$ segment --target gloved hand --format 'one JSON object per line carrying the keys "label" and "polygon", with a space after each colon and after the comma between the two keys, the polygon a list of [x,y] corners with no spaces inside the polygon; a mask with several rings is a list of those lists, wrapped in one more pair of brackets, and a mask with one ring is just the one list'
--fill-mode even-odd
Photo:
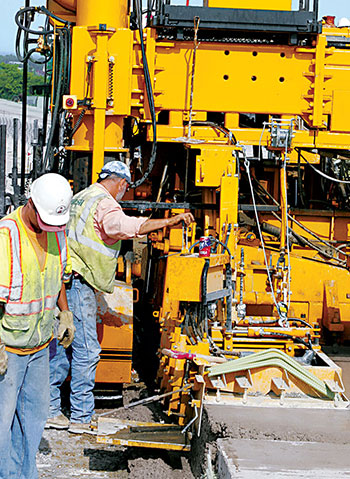
{"label": "gloved hand", "polygon": [[0,375],[4,375],[6,373],[8,365],[8,357],[7,353],[5,349],[5,344],[0,341]]}
{"label": "gloved hand", "polygon": [[71,344],[74,338],[74,334],[76,330],[73,321],[73,312],[67,310],[61,311],[58,315],[59,323],[57,335],[58,343],[64,347],[64,348],[68,348]]}

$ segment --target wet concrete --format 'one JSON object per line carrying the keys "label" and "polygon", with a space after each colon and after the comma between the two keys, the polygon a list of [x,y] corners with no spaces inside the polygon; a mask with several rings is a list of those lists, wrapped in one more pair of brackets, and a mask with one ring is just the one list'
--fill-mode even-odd
{"label": "wet concrete", "polygon": [[[300,478],[341,479],[350,478],[350,458],[348,452],[348,445],[350,441],[350,409],[313,409],[278,407],[224,406],[211,404],[206,406],[206,416],[212,436],[216,438],[212,443],[215,447],[216,452],[214,460],[218,479],[261,479]],[[343,368],[343,379],[346,390],[350,392],[350,355],[344,353],[340,356],[332,354],[332,360]]]}
{"label": "wet concrete", "polygon": [[345,444],[350,443],[350,413],[348,409],[343,410],[329,409],[286,409],[282,407],[270,408],[265,408],[241,406],[221,406],[210,405],[206,408],[212,431],[219,437],[228,437],[236,439],[247,439],[262,440],[266,439],[288,441],[300,441],[333,442],[337,444]]}
{"label": "wet concrete", "polygon": [[344,445],[325,443],[309,442],[271,441],[265,440],[261,441],[218,439],[218,475],[220,479],[229,479],[233,478],[242,479],[271,479],[294,478],[341,479],[350,478],[350,460],[348,452],[348,445]]}

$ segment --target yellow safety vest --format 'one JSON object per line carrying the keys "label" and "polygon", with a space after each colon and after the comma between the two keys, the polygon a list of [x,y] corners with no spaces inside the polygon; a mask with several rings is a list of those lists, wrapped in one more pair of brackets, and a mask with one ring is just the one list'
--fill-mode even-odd
{"label": "yellow safety vest", "polygon": [[0,250],[1,254],[0,269],[0,301],[4,303],[4,310],[0,322],[0,339],[8,346],[12,348],[35,348],[48,342],[52,336],[54,320],[54,312],[63,280],[67,279],[71,271],[71,264],[65,232],[47,232],[47,250],[45,268],[41,271],[36,253],[28,236],[20,215],[20,207],[12,213],[0,220]]}
{"label": "yellow safety vest", "polygon": [[95,230],[94,223],[94,216],[98,205],[101,200],[109,196],[107,192],[104,192],[97,184],[93,184],[74,196],[71,203],[70,220],[67,227],[68,242],[72,261],[73,270],[81,275],[87,283],[97,290],[111,294],[114,290],[114,283],[118,254],[119,254],[121,242],[119,241],[112,245],[107,244],[99,238]]}

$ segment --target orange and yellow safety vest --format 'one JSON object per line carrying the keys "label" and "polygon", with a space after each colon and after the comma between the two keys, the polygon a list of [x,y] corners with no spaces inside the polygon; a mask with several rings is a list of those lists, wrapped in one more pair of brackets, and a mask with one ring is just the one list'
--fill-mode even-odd
{"label": "orange and yellow safety vest", "polygon": [[0,220],[0,301],[4,303],[2,315],[0,322],[0,339],[10,348],[26,349],[37,348],[49,341],[52,336],[54,320],[54,312],[63,280],[67,280],[71,272],[71,264],[65,232],[47,232],[47,251],[45,265],[41,272],[38,259],[21,218],[20,207],[12,213]]}

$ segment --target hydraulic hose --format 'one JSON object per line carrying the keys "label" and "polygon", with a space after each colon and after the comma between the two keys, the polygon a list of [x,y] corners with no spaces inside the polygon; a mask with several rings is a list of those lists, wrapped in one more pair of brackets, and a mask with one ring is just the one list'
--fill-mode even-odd
{"label": "hydraulic hose", "polygon": [[[52,118],[50,131],[49,136],[47,143],[43,165],[43,169],[42,174],[46,171],[50,171],[53,165],[51,154],[52,144],[54,136],[60,105],[62,82],[63,80],[61,71],[63,66],[64,58],[64,49],[62,44],[61,46],[59,55],[59,62],[57,67],[58,75],[58,79],[56,89],[56,93],[54,98]],[[61,39],[63,35],[59,29],[57,32]]]}
{"label": "hydraulic hose", "polygon": [[202,283],[201,281],[202,287],[201,286],[202,297],[203,311],[205,330],[205,331],[207,338],[209,333],[208,326],[208,317],[207,296],[207,278],[210,262],[209,264],[209,259],[205,259],[205,262],[202,273]]}
{"label": "hydraulic hose", "polygon": [[140,38],[140,42],[142,57],[146,90],[147,94],[148,104],[150,109],[152,121],[153,133],[153,140],[151,154],[149,163],[142,177],[136,181],[130,186],[133,188],[135,188],[139,186],[148,178],[152,171],[156,160],[157,146],[157,142],[156,117],[153,93],[147,58],[145,48],[143,36],[142,15],[142,10],[140,0],[135,0],[137,20]]}
{"label": "hydraulic hose", "polygon": [[326,179],[331,181],[334,182],[342,184],[350,184],[350,181],[346,180],[341,180],[330,176],[326,174],[319,170],[302,155],[299,148],[295,148],[295,149],[300,155],[307,164],[318,174]]}
{"label": "hydraulic hose", "polygon": [[[227,312],[226,310],[227,315],[226,322],[226,329],[231,332],[232,328],[232,290],[233,292],[232,285],[232,271],[231,260],[232,256],[230,251],[228,247],[224,243],[217,239],[211,236],[210,239],[223,247],[223,248],[229,254],[230,260],[226,265],[226,277],[225,275],[226,283],[226,288],[229,289],[230,293],[226,302]],[[199,245],[200,241],[196,241],[189,249],[189,254],[195,246]]]}
{"label": "hydraulic hose", "polygon": [[35,7],[35,6],[28,7],[22,8],[16,13],[15,17],[15,21],[18,26],[28,33],[39,35],[46,35],[53,32],[50,30],[33,30],[30,28],[23,25],[20,21],[20,17],[27,12],[35,13],[44,14],[56,20],[66,26],[72,25],[71,23],[61,18],[54,14],[44,6]]}
{"label": "hydraulic hose", "polygon": [[259,337],[276,337],[280,338],[291,339],[295,342],[303,345],[308,349],[313,350],[312,345],[310,340],[309,343],[298,337],[293,336],[283,333],[268,332],[264,331],[264,332],[259,334]]}

